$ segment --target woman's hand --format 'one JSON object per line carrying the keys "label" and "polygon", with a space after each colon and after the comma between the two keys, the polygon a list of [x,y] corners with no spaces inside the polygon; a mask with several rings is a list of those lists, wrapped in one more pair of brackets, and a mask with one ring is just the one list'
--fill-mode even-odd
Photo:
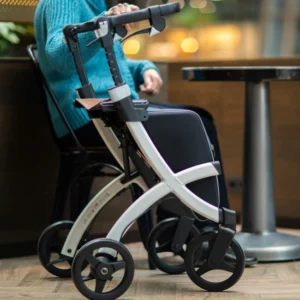
{"label": "woman's hand", "polygon": [[143,75],[144,77],[144,84],[140,86],[141,91],[145,93],[150,95],[154,95],[158,94],[163,84],[163,82],[158,72],[154,69],[149,69],[145,71]]}
{"label": "woman's hand", "polygon": [[[106,13],[107,16],[118,15],[119,15],[130,12],[137,11],[139,10],[139,7],[134,5],[130,5],[127,3],[122,3],[124,4],[119,4],[115,6],[114,6],[107,12]],[[124,24],[124,25],[128,32],[131,28],[132,24]]]}

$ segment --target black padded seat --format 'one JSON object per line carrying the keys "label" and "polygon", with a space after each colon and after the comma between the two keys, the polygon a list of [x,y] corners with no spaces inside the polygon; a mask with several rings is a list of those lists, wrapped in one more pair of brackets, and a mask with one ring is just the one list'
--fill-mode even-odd
{"label": "black padded seat", "polygon": [[[149,120],[143,123],[145,128],[156,147],[173,172],[179,172],[185,169],[201,164],[214,161],[212,147],[201,119],[198,114],[190,110],[176,109],[158,109],[150,107],[148,110],[149,114]],[[217,177],[210,177],[188,184],[187,187],[194,193],[201,198],[213,205],[219,206],[219,190]]]}

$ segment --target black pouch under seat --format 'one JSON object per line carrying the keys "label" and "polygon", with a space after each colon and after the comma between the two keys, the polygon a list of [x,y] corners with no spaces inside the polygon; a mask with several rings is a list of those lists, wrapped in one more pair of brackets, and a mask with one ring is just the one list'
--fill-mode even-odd
{"label": "black pouch under seat", "polygon": [[[199,115],[193,111],[178,109],[153,109],[149,108],[149,120],[143,123],[146,130],[156,147],[172,171],[176,173],[188,168],[201,164],[214,161],[212,148],[203,124]],[[205,201],[215,206],[219,206],[219,190],[217,177],[210,177],[193,182],[187,185],[190,190]],[[168,211],[172,214],[181,215],[180,206],[174,203],[174,197],[170,196],[158,206],[160,210]]]}

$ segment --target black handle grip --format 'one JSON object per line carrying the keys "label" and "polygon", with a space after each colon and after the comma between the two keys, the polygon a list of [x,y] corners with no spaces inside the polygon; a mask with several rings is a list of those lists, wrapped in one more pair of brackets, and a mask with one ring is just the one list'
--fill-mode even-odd
{"label": "black handle grip", "polygon": [[[146,20],[150,20],[151,16],[150,8],[159,8],[161,16],[165,16],[176,13],[180,12],[181,8],[180,9],[180,4],[177,2],[175,3],[166,4],[158,6],[153,6],[140,10],[115,16],[108,17],[113,27],[118,25],[122,25],[141,21]],[[66,25],[63,30],[64,35],[71,37],[79,33],[85,32],[92,31],[98,28],[97,20],[86,22],[85,23],[73,24]]]}
{"label": "black handle grip", "polygon": [[[120,25],[124,25],[124,24],[137,22],[149,19],[151,18],[150,9],[146,8],[141,10],[123,14],[122,15],[112,16],[110,18],[112,26]],[[180,5],[177,1],[176,3],[172,3],[158,6],[156,6],[160,8],[161,16],[165,16],[179,12],[180,12]]]}
{"label": "black handle grip", "polygon": [[150,18],[150,12],[148,8],[137,11],[123,14],[122,15],[112,16],[109,17],[111,21],[112,26],[121,25],[142,21]]}

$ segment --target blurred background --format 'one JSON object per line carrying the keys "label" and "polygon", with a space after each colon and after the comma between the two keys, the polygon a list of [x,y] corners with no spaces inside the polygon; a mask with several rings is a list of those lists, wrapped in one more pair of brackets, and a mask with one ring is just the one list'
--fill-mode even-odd
{"label": "blurred background", "polygon": [[[139,36],[126,42],[124,48],[127,55],[133,58],[146,58],[158,61],[187,60],[211,60],[252,59],[266,57],[283,56],[288,57],[300,55],[300,43],[297,37],[300,32],[300,0],[180,0],[182,12],[169,18],[168,30],[161,34],[150,39],[144,36]],[[38,0],[0,0],[0,51],[0,56],[26,56],[25,47],[29,41],[34,39],[34,33],[32,25],[34,13]],[[142,8],[146,6],[170,2],[174,0],[131,0],[130,3],[138,5]],[[148,24],[139,24],[139,27],[144,27]],[[108,6],[115,0],[109,0]]]}

